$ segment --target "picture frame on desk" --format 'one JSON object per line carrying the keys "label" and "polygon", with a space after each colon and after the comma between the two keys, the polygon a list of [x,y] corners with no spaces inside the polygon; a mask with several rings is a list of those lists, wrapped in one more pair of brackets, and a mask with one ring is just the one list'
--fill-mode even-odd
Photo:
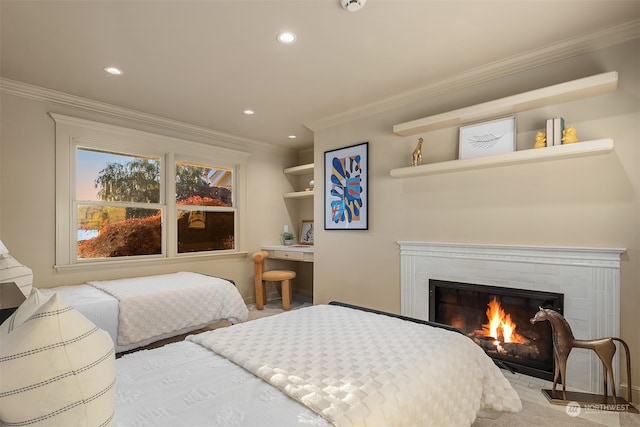
{"label": "picture frame on desk", "polygon": [[339,149],[324,152],[324,230],[368,230],[368,141]]}
{"label": "picture frame on desk", "polygon": [[515,116],[511,116],[469,125],[460,127],[459,144],[459,159],[465,159],[514,152],[516,148],[516,121]]}
{"label": "picture frame on desk", "polygon": [[300,233],[299,244],[304,245],[314,245],[314,220],[302,220],[301,222]]}

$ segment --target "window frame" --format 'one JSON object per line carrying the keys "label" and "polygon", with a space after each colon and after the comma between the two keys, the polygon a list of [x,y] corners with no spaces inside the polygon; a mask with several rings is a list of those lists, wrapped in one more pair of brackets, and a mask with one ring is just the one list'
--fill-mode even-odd
{"label": "window frame", "polygon": [[[56,125],[56,269],[85,266],[111,265],[115,263],[135,263],[219,256],[246,252],[246,225],[243,210],[246,205],[246,164],[249,153],[168,136],[53,113],[49,113]],[[148,156],[160,159],[160,204],[141,204],[152,209],[158,205],[162,212],[162,247],[160,255],[146,255],[93,259],[82,259],[77,257],[77,205],[84,202],[76,199],[76,151],[77,147],[118,153],[135,156]],[[177,162],[204,164],[231,169],[233,174],[233,186],[232,195],[235,213],[234,249],[226,250],[178,253],[177,242],[177,211],[179,206],[175,202],[175,179]]]}

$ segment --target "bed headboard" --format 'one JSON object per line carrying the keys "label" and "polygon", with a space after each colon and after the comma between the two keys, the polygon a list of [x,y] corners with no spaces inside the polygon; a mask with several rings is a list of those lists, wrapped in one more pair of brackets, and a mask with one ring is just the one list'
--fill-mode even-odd
{"label": "bed headboard", "polygon": [[365,307],[350,304],[337,301],[332,301],[328,303],[331,305],[340,306],[364,311],[396,318],[417,323],[440,328],[448,330],[459,333],[465,335],[460,329],[447,325],[439,323],[409,317],[401,315],[377,310]]}

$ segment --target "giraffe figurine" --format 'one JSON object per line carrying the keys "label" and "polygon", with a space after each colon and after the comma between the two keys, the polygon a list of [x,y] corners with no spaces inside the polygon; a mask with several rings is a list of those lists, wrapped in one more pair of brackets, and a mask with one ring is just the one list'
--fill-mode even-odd
{"label": "giraffe figurine", "polygon": [[412,154],[412,166],[416,166],[421,164],[422,160],[422,148],[423,138],[419,138],[418,143]]}

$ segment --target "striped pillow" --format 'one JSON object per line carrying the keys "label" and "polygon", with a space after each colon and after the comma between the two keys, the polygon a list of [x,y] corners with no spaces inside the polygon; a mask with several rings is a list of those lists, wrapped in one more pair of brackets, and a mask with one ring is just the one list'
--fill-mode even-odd
{"label": "striped pillow", "polygon": [[[56,293],[47,302],[35,289],[27,300],[2,325],[0,329],[0,400],[0,424],[4,426],[106,426],[112,424],[115,405],[115,367],[114,344],[108,333],[98,328],[75,309],[61,301]],[[33,303],[34,297],[44,301],[25,321],[25,314],[40,303]]]}
{"label": "striped pillow", "polygon": [[32,288],[31,293],[27,299],[23,301],[21,305],[16,309],[13,314],[0,325],[0,336],[4,340],[5,335],[12,332],[15,328],[27,321],[44,303],[48,301],[48,298],[41,293],[37,288]]}
{"label": "striped pillow", "polygon": [[28,297],[31,291],[33,279],[33,275],[32,270],[20,263],[8,253],[0,254],[0,283],[13,282],[17,285],[26,297]]}

